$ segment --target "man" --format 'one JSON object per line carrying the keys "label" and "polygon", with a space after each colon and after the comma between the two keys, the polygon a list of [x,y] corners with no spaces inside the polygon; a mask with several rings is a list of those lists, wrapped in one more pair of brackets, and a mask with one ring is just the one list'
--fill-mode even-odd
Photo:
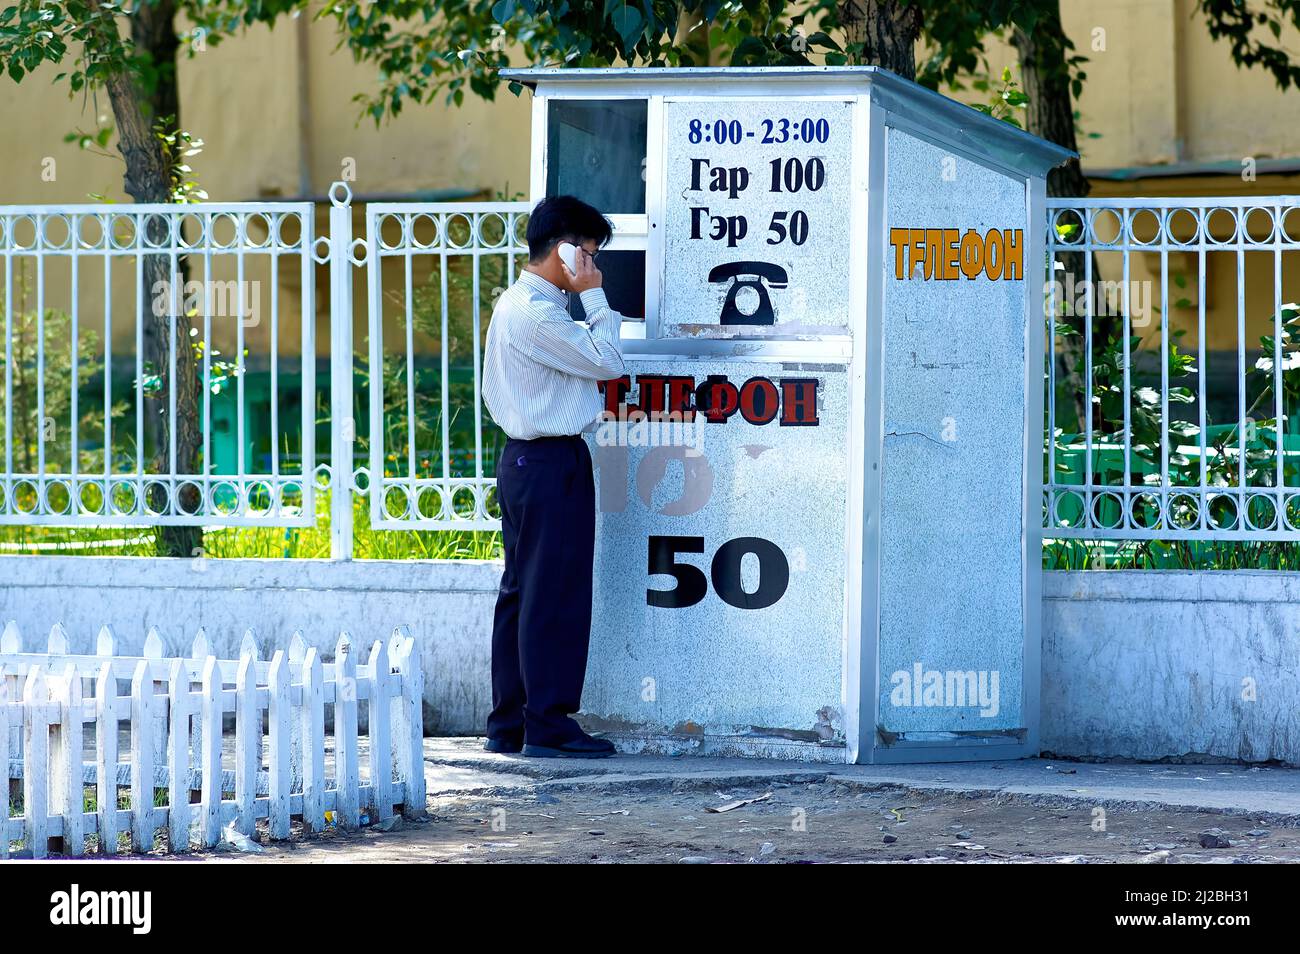
{"label": "man", "polygon": [[[615,752],[611,742],[587,735],[570,716],[580,708],[590,635],[595,524],[595,499],[591,455],[580,433],[592,429],[604,405],[596,382],[619,377],[625,369],[619,346],[620,315],[608,306],[595,257],[611,237],[611,226],[600,212],[570,195],[544,198],[531,213],[527,233],[529,263],[496,303],[487,334],[482,397],[493,418],[509,437],[497,467],[497,493],[501,510],[505,566],[495,610],[492,651],[493,708],[488,720],[485,749],[538,757],[605,757]],[[571,320],[566,292],[580,295],[588,327]],[[558,246],[565,241],[579,247],[573,272],[562,262]]]}

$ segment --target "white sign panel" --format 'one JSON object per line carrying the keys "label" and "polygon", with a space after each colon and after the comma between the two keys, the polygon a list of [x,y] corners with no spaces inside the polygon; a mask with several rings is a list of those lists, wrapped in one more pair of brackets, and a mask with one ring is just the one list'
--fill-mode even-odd
{"label": "white sign panel", "polygon": [[781,337],[847,333],[852,125],[852,103],[844,101],[796,99],[670,100],[666,102],[666,175],[665,264],[660,333],[663,337]]}
{"label": "white sign panel", "polygon": [[627,377],[604,383],[607,405],[625,425],[607,422],[591,437],[598,501],[592,642],[583,709],[605,725],[657,725],[669,731],[692,725],[723,734],[763,727],[766,732],[806,742],[842,743],[841,660],[845,598],[845,512],[847,504],[848,374],[843,365],[647,359],[629,362]]}

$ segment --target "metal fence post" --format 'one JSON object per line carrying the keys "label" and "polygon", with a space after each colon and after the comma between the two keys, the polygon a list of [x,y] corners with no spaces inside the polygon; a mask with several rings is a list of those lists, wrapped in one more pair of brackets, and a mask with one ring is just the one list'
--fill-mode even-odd
{"label": "metal fence post", "polygon": [[351,560],[353,553],[353,444],[356,434],[353,404],[352,214],[350,188],[342,181],[332,184],[329,193],[331,203],[329,240],[330,258],[330,319],[331,495],[330,518],[331,560]]}

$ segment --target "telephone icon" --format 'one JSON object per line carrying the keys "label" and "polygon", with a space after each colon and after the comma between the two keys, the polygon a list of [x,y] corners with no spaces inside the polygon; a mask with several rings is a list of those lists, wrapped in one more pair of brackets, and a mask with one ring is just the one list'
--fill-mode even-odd
{"label": "telephone icon", "polygon": [[[720,316],[720,325],[773,325],[775,318],[769,295],[769,283],[771,288],[786,288],[789,279],[786,269],[776,264],[758,261],[741,261],[717,265],[709,272],[708,281],[712,283],[735,280],[730,286]],[[736,301],[741,288],[752,289],[757,295],[758,303],[751,313],[743,312]]]}

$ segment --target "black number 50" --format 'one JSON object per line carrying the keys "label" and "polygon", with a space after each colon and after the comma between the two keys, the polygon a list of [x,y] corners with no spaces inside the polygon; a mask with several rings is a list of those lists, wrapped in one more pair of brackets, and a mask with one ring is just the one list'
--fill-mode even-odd
{"label": "black number 50", "polygon": [[[755,537],[740,537],[727,542],[718,548],[712,561],[711,574],[713,586],[719,597],[732,606],[743,609],[764,609],[779,601],[789,587],[789,563],[779,547],[771,541]],[[674,536],[650,536],[648,543],[648,573],[672,575],[678,584],[670,591],[647,589],[647,605],[664,608],[685,608],[701,602],[708,591],[708,581],[703,570],[691,564],[676,562],[676,555],[684,553],[704,553],[704,537]],[[759,583],[753,593],[747,593],[741,585],[741,561],[746,554],[753,554],[759,562]]]}

